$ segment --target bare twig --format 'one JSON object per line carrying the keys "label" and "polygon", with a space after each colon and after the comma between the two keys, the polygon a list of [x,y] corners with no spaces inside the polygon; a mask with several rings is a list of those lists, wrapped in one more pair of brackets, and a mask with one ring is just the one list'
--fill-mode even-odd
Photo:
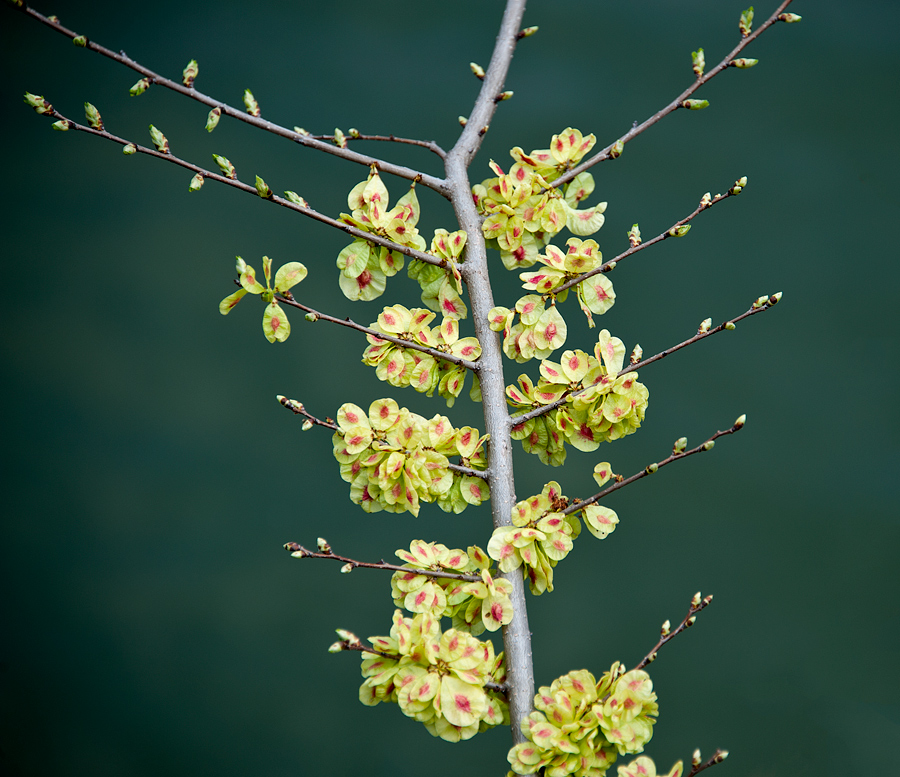
{"label": "bare twig", "polygon": [[[733,329],[735,324],[743,319],[767,310],[774,306],[780,298],[780,293],[770,296],[764,303],[752,306],[749,310],[706,331],[700,331],[694,336],[683,341],[637,363],[626,367],[617,374],[620,376],[638,370],[679,350],[724,330]],[[514,416],[510,419],[513,425],[517,426],[529,420],[551,412],[566,403],[568,399],[585,391],[591,387],[582,388],[565,394],[557,400],[548,404]]]}
{"label": "bare twig", "polygon": [[720,437],[732,434],[740,430],[745,425],[745,417],[741,416],[730,429],[718,431],[697,447],[680,452],[674,451],[670,456],[663,460],[649,465],[639,472],[626,479],[618,479],[615,483],[598,493],[584,500],[574,502],[560,512],[564,514],[569,514],[580,511],[604,498],[613,492],[649,475],[653,474],[663,467],[674,462],[695,454],[711,450],[714,446],[715,441]]}
{"label": "bare twig", "polygon": [[[404,138],[393,135],[376,135],[356,133],[357,134],[347,134],[345,138],[347,142],[358,140],[371,141],[394,142],[400,144],[412,145],[425,148],[431,151],[437,155],[442,159],[446,159],[446,151],[438,144],[434,141]],[[328,141],[334,137],[333,135],[311,135],[312,138],[323,141]]]}
{"label": "bare twig", "polygon": [[[410,180],[416,180],[446,197],[448,192],[445,180],[370,156],[361,154],[286,128],[217,100],[179,82],[166,78],[133,60],[123,52],[115,52],[87,38],[84,47],[101,54],[139,73],[154,83],[186,96],[212,108],[220,109],[221,113],[305,146],[319,150],[368,167],[374,165],[380,170]],[[45,16],[30,7],[21,7],[21,11],[73,40],[82,36]]]}
{"label": "bare twig", "polygon": [[738,44],[719,64],[696,79],[696,81],[666,106],[641,123],[633,127],[624,135],[579,165],[553,181],[551,185],[557,187],[569,182],[575,177],[600,162],[613,157],[610,152],[620,143],[625,144],[658,122],[667,115],[680,107],[687,98],[728,66],[743,49],[777,21],[779,16],[793,0],[783,0],[771,16],[751,33],[742,39]]}
{"label": "bare twig", "polygon": [[671,631],[668,619],[663,625],[660,639],[656,644],[634,668],[637,670],[642,669],[655,660],[659,649],[695,623],[697,614],[708,606],[713,598],[712,594],[702,598],[699,591],[693,598],[688,612],[680,624]]}
{"label": "bare twig", "polygon": [[[216,173],[181,159],[170,152],[166,153],[142,146],[113,134],[106,130],[99,130],[79,123],[67,118],[56,110],[51,110],[42,115],[59,119],[67,122],[69,128],[106,139],[123,146],[133,146],[136,153],[144,154],[173,163],[200,175],[204,178],[227,185],[258,197],[259,193],[255,187]],[[413,259],[442,267],[448,265],[445,260],[392,241],[379,235],[361,230],[353,226],[327,216],[307,206],[299,205],[272,193],[266,200],[299,213],[340,230],[352,236],[405,255]]]}

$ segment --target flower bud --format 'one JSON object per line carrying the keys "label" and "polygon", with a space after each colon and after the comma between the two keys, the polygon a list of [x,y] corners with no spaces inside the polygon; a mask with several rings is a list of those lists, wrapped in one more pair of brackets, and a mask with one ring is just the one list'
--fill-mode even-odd
{"label": "flower bud", "polygon": [[332,653],[336,653],[341,652],[346,649],[345,643],[341,642],[336,642],[328,647],[328,652]]}
{"label": "flower bud", "polygon": [[359,645],[360,641],[359,637],[352,632],[342,629],[336,629],[335,631],[343,640],[352,645]]}
{"label": "flower bud", "polygon": [[158,130],[152,123],[149,128],[151,139],[159,152],[165,154],[169,154],[170,152],[169,145],[167,140],[163,133]]}
{"label": "flower bud", "polygon": [[193,88],[194,81],[198,75],[199,69],[198,62],[192,59],[183,70],[183,76],[182,83],[189,88]]}
{"label": "flower bud", "polygon": [[769,299],[768,295],[764,295],[757,298],[754,302],[752,306],[753,309],[757,309],[762,307],[767,304]]}
{"label": "flower bud", "polygon": [[347,142],[346,138],[344,134],[339,128],[335,128],[333,139],[333,143],[340,148],[347,148]]}
{"label": "flower bud", "polygon": [[459,124],[464,127],[466,126],[468,120],[467,118],[463,116],[459,116],[458,119]]}
{"label": "flower bud", "polygon": [[693,626],[696,621],[696,616],[693,616],[687,620],[685,624],[686,629],[687,628]]}
{"label": "flower bud", "polygon": [[686,437],[681,437],[676,440],[673,446],[673,453],[682,453],[686,448],[688,441]]}
{"label": "flower bud", "polygon": [[216,107],[211,109],[208,115],[205,128],[208,132],[212,132],[216,127],[219,122],[222,112],[221,107]]}
{"label": "flower bud", "polygon": [[712,201],[711,195],[708,191],[707,193],[705,193],[701,199],[700,204],[701,210],[710,206]]}
{"label": "flower bud", "polygon": [[693,71],[698,78],[703,74],[705,67],[705,57],[703,48],[699,48],[697,51],[692,52],[692,61]]}
{"label": "flower bud", "polygon": [[713,596],[714,595],[710,594],[703,598],[703,604],[704,606],[708,606],[711,602],[713,600]]}
{"label": "flower bud", "polygon": [[481,66],[474,62],[470,62],[470,68],[472,72],[475,76],[481,80],[483,80],[485,76],[485,71]]}
{"label": "flower bud", "polygon": [[725,329],[729,331],[733,331],[736,329],[736,325],[732,322],[731,323],[730,321],[725,323]]}
{"label": "flower bud", "polygon": [[360,136],[358,129],[354,128],[350,128],[348,131],[348,135],[352,138],[359,138]]}
{"label": "flower bud", "polygon": [[[59,25],[60,21],[57,15],[49,15],[47,18],[51,23]],[[14,4],[20,7],[24,4],[24,0],[20,1],[21,0],[14,0]]]}
{"label": "flower bud", "polygon": [[288,201],[292,203],[303,207],[308,208],[308,202],[302,197],[301,197],[296,193],[292,191],[285,191],[285,197]]}
{"label": "flower bud", "polygon": [[742,37],[746,37],[751,31],[754,14],[754,10],[752,6],[741,13],[739,24],[739,29]]}
{"label": "flower bud", "polygon": [[198,173],[191,180],[189,187],[189,191],[192,192],[199,191],[204,183],[204,178],[202,174]]}
{"label": "flower bud", "polygon": [[310,133],[304,128],[298,126],[294,126],[294,131],[298,134],[306,136],[310,135]]}
{"label": "flower bud", "polygon": [[709,102],[706,100],[689,99],[685,100],[681,103],[681,107],[686,108],[690,110],[701,110],[709,106]]}
{"label": "flower bud", "polygon": [[247,113],[255,117],[259,117],[261,112],[258,103],[249,89],[244,89],[243,100],[245,107]]}
{"label": "flower bud", "polygon": [[225,157],[214,154],[212,155],[218,166],[224,175],[232,180],[236,179],[236,171],[234,165]]}
{"label": "flower bud", "polygon": [[678,226],[674,226],[668,231],[667,235],[674,237],[683,237],[689,232],[691,228],[691,224],[685,224]]}
{"label": "flower bud", "polygon": [[82,35],[73,38],[73,45],[80,47],[86,47],[88,42],[87,37]]}
{"label": "flower bud", "polygon": [[726,759],[729,755],[728,751],[723,751],[719,750],[716,754],[714,759],[715,763],[720,763]]}
{"label": "flower bud", "polygon": [[144,93],[149,87],[151,83],[149,78],[145,77],[136,82],[129,90],[129,94],[132,96],[138,96]]}
{"label": "flower bud", "polygon": [[781,13],[777,18],[778,21],[789,23],[794,23],[799,22],[802,18],[801,16],[793,13]]}
{"label": "flower bud", "polygon": [[123,148],[123,154],[128,155],[133,154],[137,152],[137,146],[133,143],[127,143]]}
{"label": "flower bud", "polygon": [[55,122],[51,125],[54,130],[61,131],[68,131],[70,127],[68,120],[62,120]]}
{"label": "flower bud", "polygon": [[780,292],[777,292],[769,297],[769,304],[774,305],[778,303],[781,299],[784,293]]}
{"label": "flower bud", "polygon": [[639,344],[636,344],[631,354],[630,359],[630,363],[633,365],[639,363],[642,357],[643,350]]}
{"label": "flower bud", "polygon": [[24,96],[24,101],[30,106],[39,114],[43,114],[53,110],[52,105],[41,96],[36,95],[26,92]]}
{"label": "flower bud", "polygon": [[670,620],[667,619],[661,626],[661,635],[666,636],[670,633],[671,627]]}
{"label": "flower bud", "polygon": [[[238,275],[242,275],[247,269],[247,265],[241,256],[236,256],[236,271]],[[278,396],[279,401],[281,401],[285,398],[282,396]]]}
{"label": "flower bud", "polygon": [[495,102],[499,102],[507,100],[511,98],[514,94],[514,92],[510,90],[502,92],[495,98]]}
{"label": "flower bud", "polygon": [[272,198],[272,194],[271,190],[265,182],[261,177],[257,175],[256,177],[255,186],[258,194],[261,198],[268,199]]}
{"label": "flower bud", "polygon": [[691,607],[698,607],[701,601],[702,597],[700,590],[693,596],[691,603]]}
{"label": "flower bud", "polygon": [[715,441],[713,440],[709,440],[704,443],[703,442],[702,449],[703,451],[707,451],[711,450],[714,446],[715,445]]}
{"label": "flower bud", "polygon": [[704,333],[709,331],[712,325],[712,318],[705,318],[701,323],[698,329],[698,333]]}
{"label": "flower bud", "polygon": [[329,543],[323,538],[319,537],[317,540],[317,545],[319,553],[327,554],[332,554],[332,549]]}
{"label": "flower bud", "polygon": [[347,563],[341,567],[340,572],[344,574],[349,573],[353,570],[353,564],[351,563]]}
{"label": "flower bud", "polygon": [[310,312],[305,315],[305,319],[310,322],[315,322],[318,320],[318,316],[316,313]]}
{"label": "flower bud", "polygon": [[624,147],[624,143],[622,139],[619,139],[610,149],[609,154],[609,158],[614,159],[618,158],[623,153]]}
{"label": "flower bud", "polygon": [[534,34],[539,30],[539,26],[530,26],[521,30],[518,35],[520,39],[532,36]]}
{"label": "flower bud", "polygon": [[304,431],[308,431],[313,428],[313,423],[310,419],[305,419],[301,426],[301,430]]}
{"label": "flower bud", "polygon": [[739,429],[745,425],[746,421],[746,414],[743,414],[737,418],[734,423],[734,426]]}
{"label": "flower bud", "polygon": [[747,58],[737,58],[731,62],[731,65],[740,69],[745,69],[750,68],[754,66],[758,63],[759,59]]}
{"label": "flower bud", "polygon": [[692,766],[699,766],[702,760],[701,753],[700,749],[695,749],[695,750],[692,756]]}
{"label": "flower bud", "polygon": [[635,247],[641,243],[641,236],[640,229],[638,224],[634,224],[627,234],[631,247]]}
{"label": "flower bud", "polygon": [[101,115],[94,105],[85,101],[84,106],[86,119],[92,128],[102,131],[104,127]]}
{"label": "flower bud", "polygon": [[645,472],[648,474],[653,474],[658,471],[658,463],[652,463],[645,468]]}

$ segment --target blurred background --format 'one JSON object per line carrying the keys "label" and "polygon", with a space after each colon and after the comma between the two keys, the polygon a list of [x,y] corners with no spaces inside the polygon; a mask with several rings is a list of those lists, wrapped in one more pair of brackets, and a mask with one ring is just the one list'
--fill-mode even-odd
{"label": "blurred background", "polygon": [[[334,231],[215,183],[189,195],[190,173],[76,132],[58,133],[21,102],[27,89],[79,121],[85,99],[97,105],[110,131],[148,145],[147,124],[161,128],[177,155],[211,167],[211,152],[228,156],[245,182],[261,174],[275,191],[296,190],[321,212],[336,215],[367,170],[224,119],[212,135],[203,131],[207,108],[155,86],[138,99],[127,96],[138,75],[4,7],[0,27],[0,113],[4,139],[2,332],[3,478],[0,745],[4,773],[27,776],[338,775],[502,774],[511,740],[501,729],[456,746],[434,738],[393,706],[365,707],[358,703],[359,658],[325,652],[339,626],[366,636],[388,633],[392,610],[388,575],[289,558],[281,544],[328,538],[337,552],[363,560],[389,559],[413,538],[484,547],[491,533],[487,506],[452,517],[429,505],[418,516],[364,513],[349,502],[325,431],[304,432],[274,395],[295,396],[321,417],[390,394],[415,411],[481,427],[478,408],[465,397],[454,407],[381,384],[359,360],[365,343],[356,333],[291,315],[294,332],[285,344],[269,345],[261,334],[261,306],[248,299],[225,319],[216,304],[233,290],[234,256],[305,262],[311,273],[295,293],[321,310],[369,323],[387,303],[417,304],[419,287],[401,272],[378,301],[352,304],[339,293],[334,259],[348,240]],[[608,498],[622,523],[602,544],[586,533],[556,575],[556,592],[529,601],[538,685],[578,667],[601,673],[616,659],[632,666],[654,645],[662,620],[680,621],[695,590],[716,595],[713,606],[651,666],[662,717],[646,753],[665,771],[677,759],[726,747],[730,775],[881,774],[900,741],[898,616],[896,239],[890,234],[898,208],[898,4],[892,0],[796,0],[802,24],[776,26],[745,51],[759,66],[724,72],[696,95],[712,103],[704,112],[679,111],[628,145],[621,159],[595,167],[596,200],[608,200],[607,223],[596,236],[607,259],[624,250],[632,223],[652,237],[746,174],[747,190],[696,219],[690,235],[638,254],[612,272],[618,304],[597,323],[649,355],[690,336],[703,318],[732,318],[762,294],[784,291],[782,305],[641,372],[651,403],[641,432],[551,471],[518,450],[517,480],[520,499],[556,478],[570,497],[594,494],[591,469],[602,458],[626,476],[664,457],[682,434],[694,445],[747,413],[741,434]],[[488,63],[503,4],[495,1],[310,3],[158,0],[150,6],[49,1],[37,9],[174,79],[191,57],[200,61],[198,89],[237,106],[249,86],[270,120],[324,134],[340,127],[453,142],[479,88],[467,63]],[[601,1],[530,2],[524,22],[542,29],[519,46],[507,84],[516,96],[501,106],[471,173],[473,182],[489,177],[488,160],[509,165],[509,147],[542,148],[567,125],[596,133],[602,147],[663,106],[692,81],[690,51],[703,46],[710,68],[737,42],[740,5],[709,0]],[[422,234],[455,226],[448,204],[420,187]],[[360,144],[358,148],[439,174],[438,160],[421,149]],[[522,291],[494,254],[495,299],[510,306]],[[589,349],[595,338],[568,302],[569,346]],[[386,176],[394,200],[408,184]],[[507,379],[537,369],[508,364]],[[759,23],[776,5],[757,5]]]}

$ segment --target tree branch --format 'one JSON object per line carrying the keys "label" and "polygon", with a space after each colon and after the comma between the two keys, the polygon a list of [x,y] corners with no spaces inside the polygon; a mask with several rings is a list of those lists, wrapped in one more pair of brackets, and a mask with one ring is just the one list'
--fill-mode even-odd
{"label": "tree branch", "polygon": [[655,660],[659,649],[695,623],[697,614],[704,609],[711,603],[713,596],[709,595],[701,599],[701,595],[699,591],[693,598],[688,612],[678,627],[671,631],[668,619],[662,626],[660,639],[656,644],[634,668],[639,671]]}
{"label": "tree branch", "polygon": [[620,138],[574,168],[553,181],[551,186],[558,187],[570,181],[575,177],[600,162],[613,157],[610,152],[619,142],[625,144],[658,122],[667,115],[680,107],[687,98],[728,66],[743,49],[777,21],[779,16],[793,0],[783,0],[771,16],[751,33],[742,39],[736,47],[717,65],[709,71],[698,77],[695,82],[667,105],[640,124],[635,126]]}
{"label": "tree branch", "polygon": [[[165,160],[201,175],[204,179],[208,179],[231,186],[244,192],[259,197],[259,193],[256,187],[216,173],[181,159],[170,152],[165,153],[139,145],[115,135],[104,129],[100,130],[75,122],[54,109],[42,114],[67,122],[69,128],[103,138],[123,146],[133,146],[136,153],[146,154],[155,158]],[[392,241],[379,235],[361,230],[353,226],[327,216],[309,207],[297,204],[271,193],[270,197],[261,198],[294,211],[342,231],[352,236],[403,254],[411,258],[444,268],[448,265],[445,260]]]}
{"label": "tree branch", "polygon": [[[710,758],[704,763],[694,763],[692,770],[684,777],[691,777],[706,769],[721,763],[727,758],[729,753],[725,750],[717,749],[711,758]],[[699,750],[697,760],[699,761]]]}
{"label": "tree branch", "polygon": [[[438,155],[441,159],[445,159],[447,152],[438,144],[434,141],[430,141],[398,137],[394,135],[380,135],[362,134],[351,130],[345,137],[348,142],[355,140],[374,141],[392,142],[422,147],[427,149]],[[333,135],[311,135],[311,137],[317,140],[328,141],[333,138]]]}
{"label": "tree branch", "polygon": [[[777,293],[768,297],[764,302],[757,302],[747,311],[706,331],[700,331],[692,337],[663,351],[625,368],[618,373],[619,376],[638,370],[679,350],[724,330],[733,329],[735,324],[743,319],[770,309],[780,300],[781,294]],[[585,391],[590,387],[582,388],[565,394],[557,400],[548,404],[511,417],[511,423],[515,426],[550,412],[566,403],[568,399]]]}
{"label": "tree branch", "polygon": [[[135,61],[122,52],[115,52],[87,38],[84,47],[103,55],[139,73],[154,83],[186,96],[212,108],[219,108],[221,113],[305,146],[319,150],[368,167],[374,165],[381,171],[410,180],[416,180],[446,197],[448,193],[446,182],[442,179],[370,156],[361,154],[286,128],[231,106],[183,84],[164,77]],[[32,8],[26,6],[18,9],[73,40],[82,36],[41,14]]]}

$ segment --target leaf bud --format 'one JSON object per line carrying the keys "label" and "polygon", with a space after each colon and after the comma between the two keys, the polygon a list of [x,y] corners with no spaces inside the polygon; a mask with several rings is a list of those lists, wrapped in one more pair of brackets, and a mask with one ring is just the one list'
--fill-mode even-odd
{"label": "leaf bud", "polygon": [[346,645],[342,642],[336,642],[328,647],[328,652],[332,653],[336,653],[341,652],[346,649]]}
{"label": "leaf bud", "polygon": [[318,316],[316,313],[310,312],[305,315],[305,319],[310,322],[315,322],[318,320]]}
{"label": "leaf bud", "polygon": [[39,114],[43,114],[53,110],[52,105],[41,96],[36,95],[26,92],[24,96],[24,101],[30,106]]}
{"label": "leaf bud", "polygon": [[645,472],[648,474],[653,474],[658,471],[658,463],[652,463],[645,468]]}
{"label": "leaf bud", "polygon": [[348,143],[344,134],[339,128],[335,128],[334,134],[332,140],[334,144],[340,148],[346,148]]}
{"label": "leaf bud", "polygon": [[712,594],[710,594],[703,598],[703,604],[704,606],[708,606],[714,598]]}
{"label": "leaf bud", "polygon": [[309,431],[313,426],[313,422],[309,419],[305,419],[301,426],[301,430],[305,432],[305,431]]}
{"label": "leaf bud", "polygon": [[102,131],[104,129],[101,115],[94,105],[88,102],[84,102],[85,113],[85,117],[92,128]]}
{"label": "leaf bud", "polygon": [[290,191],[285,191],[284,193],[287,200],[292,203],[303,207],[308,208],[308,202],[304,198],[299,196],[296,192]]}
{"label": "leaf bud", "polygon": [[466,126],[468,120],[467,118],[463,116],[459,116],[458,119],[459,124],[464,127]]}
{"label": "leaf bud", "polygon": [[256,175],[255,187],[259,196],[265,199],[269,199],[273,196],[271,190],[262,178]]}
{"label": "leaf bud", "polygon": [[653,662],[657,659],[658,655],[657,651],[653,653],[649,654],[646,660],[648,664]]}
{"label": "leaf bud", "polygon": [[642,357],[643,350],[639,344],[636,344],[630,356],[630,361],[631,365],[639,363]]}
{"label": "leaf bud", "polygon": [[736,325],[732,322],[730,321],[725,323],[725,329],[729,331],[733,331],[736,329]]}
{"label": "leaf bud", "polygon": [[730,752],[721,750],[716,753],[714,759],[715,763],[720,763],[725,760],[728,756]]}
{"label": "leaf bud", "polygon": [[681,437],[676,440],[673,446],[673,453],[682,453],[686,448],[688,441],[686,437]]}
{"label": "leaf bud", "polygon": [[169,154],[170,152],[168,141],[162,132],[158,130],[152,123],[149,128],[151,139],[159,152],[165,154]]}
{"label": "leaf bud", "polygon": [[734,423],[734,426],[739,429],[745,425],[746,421],[746,414],[743,414],[737,418]]}
{"label": "leaf bud", "polygon": [[681,102],[681,107],[691,110],[701,110],[709,106],[709,101],[705,100],[689,99]]}
{"label": "leaf bud", "polygon": [[479,137],[483,136],[488,132],[490,124],[485,124],[487,125],[482,126],[478,133]]}
{"label": "leaf bud", "polygon": [[730,190],[730,194],[738,194],[747,184],[748,180],[746,176],[743,176],[735,182],[734,186]]}
{"label": "leaf bud", "polygon": [[55,122],[51,125],[54,130],[61,131],[68,131],[70,128],[68,120],[62,120]]}
{"label": "leaf bud", "polygon": [[183,77],[182,82],[187,88],[192,88],[199,71],[199,66],[197,61],[192,59],[183,70]]}
{"label": "leaf bud", "polygon": [[236,179],[236,171],[234,165],[226,158],[216,154],[212,155],[218,166],[224,175],[232,180]]}
{"label": "leaf bud", "polygon": [[712,449],[715,445],[715,441],[713,440],[709,440],[705,442],[704,442],[702,446],[702,450],[704,451],[708,451]]}
{"label": "leaf bud", "polygon": [[610,149],[609,154],[609,158],[614,159],[618,158],[623,153],[624,147],[624,143],[622,139],[619,139]]}
{"label": "leaf bud", "polygon": [[702,758],[701,756],[701,752],[698,747],[693,753],[692,758],[692,766],[699,766],[701,762]]}
{"label": "leaf bud", "polygon": [[88,42],[87,36],[80,35],[73,38],[73,45],[80,47],[86,47]]}
{"label": "leaf bud", "polygon": [[137,149],[136,145],[133,143],[127,143],[123,148],[123,154],[130,155],[136,153]]}
{"label": "leaf bud", "polygon": [[758,63],[759,59],[749,58],[737,58],[730,63],[731,65],[740,69],[746,69],[750,68],[754,66]]}
{"label": "leaf bud", "polygon": [[794,23],[799,22],[802,18],[802,16],[792,13],[781,13],[777,18],[778,21],[789,23]]}
{"label": "leaf bud", "polygon": [[641,243],[641,233],[638,224],[634,224],[627,234],[631,247],[635,247]]}
{"label": "leaf bud", "polygon": [[609,263],[609,270],[611,270],[615,268],[618,262],[612,261]]}
{"label": "leaf bud", "polygon": [[198,173],[191,179],[189,186],[189,191],[192,192],[199,191],[204,183],[204,178],[202,174]]}
{"label": "leaf bud", "polygon": [[11,4],[18,8],[21,8],[25,6],[24,0],[8,0],[12,3]]}
{"label": "leaf bud", "polygon": [[332,554],[332,549],[329,543],[323,538],[319,537],[317,540],[317,546],[320,553],[327,554]]}
{"label": "leaf bud", "polygon": [[259,117],[261,112],[258,103],[249,89],[245,89],[243,95],[243,100],[245,107],[247,113],[255,117]]}
{"label": "leaf bud", "polygon": [[691,228],[691,224],[684,224],[679,226],[674,226],[669,230],[667,234],[672,237],[683,237],[689,232]]}
{"label": "leaf bud", "polygon": [[670,633],[671,627],[670,620],[667,619],[661,626],[661,635],[666,636]]}
{"label": "leaf bud", "polygon": [[336,633],[345,641],[351,645],[359,645],[360,641],[359,637],[352,632],[342,629],[335,629]]}
{"label": "leaf bud", "polygon": [[539,26],[530,26],[522,29],[518,34],[518,39],[529,37],[536,33],[539,29]]}
{"label": "leaf bud", "polygon": [[[247,265],[241,256],[235,256],[236,261],[235,266],[237,274],[242,275],[247,269]],[[280,402],[283,397],[279,397]]]}
{"label": "leaf bud", "polygon": [[359,138],[360,136],[358,129],[354,128],[350,128],[348,131],[348,135],[352,138]]}
{"label": "leaf bud", "polygon": [[696,621],[696,616],[691,616],[685,623],[685,627],[688,628],[692,626],[693,626]]}
{"label": "leaf bud", "polygon": [[474,75],[481,80],[483,80],[485,76],[485,71],[481,66],[474,62],[470,62],[470,67]]}
{"label": "leaf bud", "polygon": [[216,107],[211,109],[208,115],[205,128],[208,132],[212,132],[215,129],[219,122],[222,112],[221,107]]}
{"label": "leaf bud", "polygon": [[692,63],[693,71],[698,78],[703,75],[705,67],[705,57],[703,48],[700,48],[696,51],[692,52]]}
{"label": "leaf bud", "polygon": [[350,573],[353,569],[354,568],[352,563],[347,563],[341,567],[340,572],[343,574]]}
{"label": "leaf bud", "polygon": [[753,304],[751,308],[756,309],[761,308],[767,304],[769,299],[768,295],[763,295],[756,299]]}
{"label": "leaf bud", "polygon": [[712,325],[712,318],[705,318],[701,323],[698,329],[698,334],[705,333],[709,331]]}
{"label": "leaf bud", "polygon": [[708,192],[702,196],[700,203],[700,208],[702,209],[706,208],[710,206],[712,202],[711,194]]}
{"label": "leaf bud", "polygon": [[507,100],[511,98],[514,94],[514,92],[510,90],[502,92],[495,98],[495,102],[499,102]]}
{"label": "leaf bud", "polygon": [[781,299],[783,295],[783,292],[777,292],[769,297],[769,304],[774,305],[778,303]]}
{"label": "leaf bud", "polygon": [[[52,23],[55,24],[60,24],[60,21],[57,15],[51,15],[46,18]],[[20,1],[16,0],[15,4],[21,7],[25,3]]]}
{"label": "leaf bud", "polygon": [[305,136],[307,136],[311,134],[304,128],[298,126],[294,126],[294,131],[298,134]]}
{"label": "leaf bud", "polygon": [[753,6],[751,6],[740,14],[739,29],[742,37],[746,37],[751,31],[754,14]]}
{"label": "leaf bud", "polygon": [[129,94],[132,96],[138,96],[144,93],[149,87],[151,83],[149,78],[145,77],[136,82],[129,90]]}
{"label": "leaf bud", "polygon": [[695,608],[700,604],[702,598],[702,594],[699,590],[692,598],[691,602],[691,606]]}

